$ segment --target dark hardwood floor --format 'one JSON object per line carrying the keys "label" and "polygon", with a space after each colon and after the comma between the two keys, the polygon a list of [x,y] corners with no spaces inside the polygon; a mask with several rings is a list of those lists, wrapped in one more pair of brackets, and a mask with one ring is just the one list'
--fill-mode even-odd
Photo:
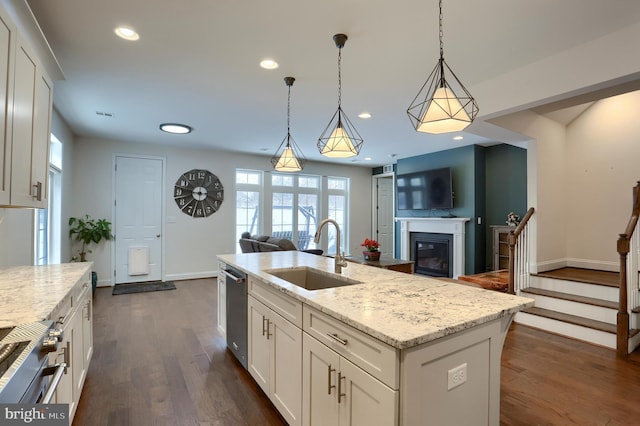
{"label": "dark hardwood floor", "polygon": [[[135,425],[281,425],[285,423],[249,375],[227,351],[216,327],[216,281],[212,279],[176,282],[177,290],[112,296],[110,288],[98,288],[94,297],[94,355],[73,425],[108,426]],[[506,339],[502,362],[501,397],[501,425],[625,425],[640,424],[640,354],[634,353],[629,360],[617,359],[614,351],[519,325],[513,325]]]}

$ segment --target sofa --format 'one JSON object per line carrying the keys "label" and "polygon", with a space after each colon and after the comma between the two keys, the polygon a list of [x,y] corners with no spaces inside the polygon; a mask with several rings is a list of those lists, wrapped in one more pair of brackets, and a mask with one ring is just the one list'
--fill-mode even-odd
{"label": "sofa", "polygon": [[[291,240],[284,238],[276,238],[271,236],[257,235],[252,235],[248,232],[242,233],[239,241],[240,247],[243,253],[263,252],[284,251],[292,251],[297,249],[293,242]],[[299,250],[301,251],[314,254],[321,255],[323,254],[323,250],[317,249],[310,249],[306,250]]]}

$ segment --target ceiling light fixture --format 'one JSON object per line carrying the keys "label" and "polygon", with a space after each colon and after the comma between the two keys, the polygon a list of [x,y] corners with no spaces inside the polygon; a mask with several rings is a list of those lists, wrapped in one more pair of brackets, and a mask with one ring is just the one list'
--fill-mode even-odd
{"label": "ceiling light fixture", "polygon": [[453,139],[453,140],[460,141],[458,140],[463,140],[464,138],[463,136],[459,135],[458,136],[454,136]]}
{"label": "ceiling light fixture", "polygon": [[347,116],[342,110],[341,105],[341,51],[345,44],[348,37],[344,34],[337,34],[332,37],[339,50],[338,53],[338,108],[320,137],[317,144],[320,153],[325,156],[335,158],[345,158],[358,155],[363,144],[363,140]]}
{"label": "ceiling light fixture", "polygon": [[175,123],[164,123],[159,126],[160,130],[161,130],[168,133],[177,134],[186,134],[190,133],[193,129],[189,126],[181,124]]}
{"label": "ceiling light fixture", "polygon": [[280,66],[279,65],[275,60],[269,59],[265,59],[260,62],[260,66],[261,68],[271,70],[276,69]]}
{"label": "ceiling light fixture", "polygon": [[[440,57],[438,62],[407,111],[416,131],[437,134],[463,130],[474,120],[478,112],[478,107],[476,101],[462,84],[444,60],[443,53],[443,27],[442,0],[439,0],[439,27]],[[449,79],[445,79],[445,69],[450,75]]]}
{"label": "ceiling light fixture", "polygon": [[126,40],[130,41],[134,41],[139,40],[140,37],[138,33],[133,29],[128,27],[120,26],[114,29],[115,34],[119,37]]}
{"label": "ceiling light fixture", "polygon": [[287,115],[287,135],[281,143],[271,161],[272,165],[276,171],[285,172],[296,172],[302,170],[306,161],[306,160],[290,133],[290,109],[291,87],[296,79],[293,77],[285,77],[284,80],[288,88]]}
{"label": "ceiling light fixture", "polygon": [[372,117],[371,113],[367,112],[363,112],[359,114],[358,117],[362,119],[368,119]]}

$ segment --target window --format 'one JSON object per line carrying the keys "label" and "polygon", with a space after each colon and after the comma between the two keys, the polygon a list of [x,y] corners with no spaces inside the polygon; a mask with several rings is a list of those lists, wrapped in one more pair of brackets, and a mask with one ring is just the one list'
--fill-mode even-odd
{"label": "window", "polygon": [[[348,207],[349,178],[325,177],[314,175],[290,174],[271,172],[266,175],[271,177],[263,180],[264,172],[238,169],[236,173],[236,242],[244,231],[253,234],[266,234],[279,238],[288,238],[301,250],[315,247],[313,240],[320,218],[328,217],[337,221],[341,228],[341,252],[348,246]],[[329,252],[335,252],[335,229],[329,226],[327,242]],[[239,244],[236,244],[236,251],[240,252]]]}
{"label": "window", "polygon": [[50,143],[48,206],[46,209],[35,209],[34,232],[35,239],[34,244],[34,265],[40,265],[55,264],[60,263],[61,229],[61,201],[62,185],[61,181],[62,165],[62,144],[52,133]]}
{"label": "window", "polygon": [[262,218],[260,214],[260,207],[263,196],[263,172],[259,171],[245,170],[238,169],[236,172],[236,228],[236,252],[241,252],[240,247],[238,242],[243,232],[258,233],[262,228]]}

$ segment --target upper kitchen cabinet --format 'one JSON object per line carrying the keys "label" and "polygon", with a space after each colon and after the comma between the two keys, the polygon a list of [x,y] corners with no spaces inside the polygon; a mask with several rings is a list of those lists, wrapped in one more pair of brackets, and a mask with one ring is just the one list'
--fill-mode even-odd
{"label": "upper kitchen cabinet", "polygon": [[0,57],[2,61],[0,65],[0,99],[2,103],[0,121],[0,207],[47,208],[48,194],[48,171],[53,89],[53,81],[49,76],[48,69],[58,78],[63,78],[62,72],[27,4],[22,0],[1,0],[0,15]]}

